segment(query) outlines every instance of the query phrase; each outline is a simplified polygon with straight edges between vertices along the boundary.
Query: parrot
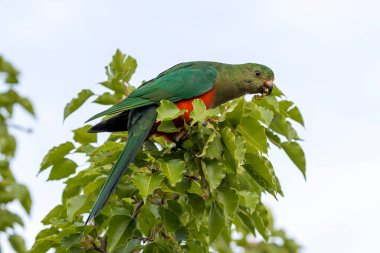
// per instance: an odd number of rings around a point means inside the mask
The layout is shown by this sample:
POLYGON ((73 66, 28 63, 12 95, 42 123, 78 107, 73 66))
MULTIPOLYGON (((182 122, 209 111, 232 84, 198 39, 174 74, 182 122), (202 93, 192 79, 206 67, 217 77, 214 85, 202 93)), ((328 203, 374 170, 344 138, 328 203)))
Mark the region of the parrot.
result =
POLYGON ((195 61, 177 64, 163 72, 153 79, 144 83, 131 93, 125 99, 106 110, 101 112, 90 118, 87 122, 105 116, 111 116, 110 118, 95 125, 88 131, 91 133, 128 131, 128 138, 124 148, 112 169, 85 223, 86 224, 94 218, 105 205, 117 186, 120 180, 146 139, 150 137, 157 129, 157 110, 161 100, 167 100, 172 102, 181 110, 188 110, 179 118, 183 123, 191 121, 190 114, 193 109, 193 99, 201 99, 205 105, 207 109, 214 108, 226 102, 248 94, 260 94, 264 96, 270 95, 274 86, 274 73, 270 68, 264 65, 254 63, 236 64, 231 64, 203 61, 195 61))

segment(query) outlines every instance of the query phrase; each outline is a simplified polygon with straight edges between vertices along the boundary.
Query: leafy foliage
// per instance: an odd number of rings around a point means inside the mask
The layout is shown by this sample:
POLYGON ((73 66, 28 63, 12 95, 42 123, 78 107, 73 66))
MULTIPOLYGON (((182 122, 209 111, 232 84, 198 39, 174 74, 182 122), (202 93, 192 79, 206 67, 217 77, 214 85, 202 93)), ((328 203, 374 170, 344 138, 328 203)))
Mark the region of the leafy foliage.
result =
MULTIPOLYGON (((83 222, 84 215, 89 212, 128 137, 128 133, 112 133, 103 144, 97 144, 97 137, 92 137, 85 131, 91 126, 84 126, 74 131, 74 142, 67 142, 50 150, 42 162, 40 171, 50 169, 50 180, 67 178, 64 182, 66 186, 62 195, 62 203, 54 208, 42 221, 48 227, 39 233, 31 252, 45 252, 53 247, 58 252, 137 252, 208 252, 212 249, 222 252, 233 252, 232 243, 251 252, 275 252, 279 248, 287 250, 282 252, 297 252, 298 246, 281 232, 273 229, 270 212, 261 202, 262 195, 268 193, 275 197, 283 195, 280 184, 268 156, 268 150, 273 146, 283 149, 301 171, 305 172, 305 158, 299 143, 300 139, 291 123, 297 122, 303 124, 301 114, 291 101, 286 100, 281 91, 277 87, 272 96, 247 101, 243 98, 232 101, 212 110, 207 110, 200 99, 193 102, 194 110, 190 115, 193 120, 191 125, 185 125, 186 133, 173 125, 172 120, 184 113, 169 101, 163 101, 157 110, 160 123, 159 130, 168 133, 177 133, 184 145, 178 147, 161 136, 153 136, 147 141, 122 179, 108 203, 96 217, 93 225, 85 226, 83 222), (89 163, 73 176, 74 166, 68 162, 73 152, 84 156, 89 163), (247 238, 259 234, 270 243, 258 244, 247 238), (270 236, 278 237, 284 241, 283 246, 271 242, 270 236), (241 239, 233 239, 231 234, 238 234, 241 239), (61 166, 65 161, 68 166, 61 166)), ((118 50, 106 70, 108 80, 100 84, 110 89, 93 102, 101 104, 109 104, 120 100, 133 89, 128 83, 136 67, 136 61, 118 50)))
POLYGON ((14 88, 18 83, 18 79, 19 73, 13 65, 5 60, 0 56, 0 139, 0 237, 3 235, 7 237, 12 248, 17 252, 26 252, 26 248, 24 240, 17 232, 19 226, 23 226, 23 222, 20 215, 10 209, 9 204, 13 202, 18 202, 29 215, 32 202, 29 191, 26 186, 17 182, 11 170, 11 162, 15 154, 17 144, 15 138, 9 131, 11 127, 16 128, 22 128, 12 124, 11 120, 13 115, 14 107, 19 105, 30 114, 34 115, 33 107, 30 101, 26 98, 21 96, 14 88))

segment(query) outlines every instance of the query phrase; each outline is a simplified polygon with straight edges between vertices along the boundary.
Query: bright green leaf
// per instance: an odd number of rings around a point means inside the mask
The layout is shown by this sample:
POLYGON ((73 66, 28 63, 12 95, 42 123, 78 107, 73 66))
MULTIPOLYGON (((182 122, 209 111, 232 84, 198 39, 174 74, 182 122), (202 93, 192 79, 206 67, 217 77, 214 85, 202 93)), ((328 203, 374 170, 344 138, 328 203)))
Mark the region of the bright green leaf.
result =
POLYGON ((61 161, 68 153, 76 147, 70 142, 66 142, 56 147, 53 147, 45 156, 41 164, 41 169, 40 167, 39 173, 41 172, 52 165, 53 165, 61 161))
POLYGON ((74 174, 78 165, 73 161, 69 159, 65 158, 64 158, 58 163, 54 164, 49 175, 48 180, 57 180, 68 177, 69 175, 74 174))
POLYGON ((93 127, 90 125, 86 125, 82 127, 75 130, 73 130, 74 134, 74 138, 73 138, 76 142, 81 144, 84 145, 95 142, 97 142, 97 135, 93 133, 90 133, 87 131, 93 127))
POLYGON ((120 101, 121 97, 119 94, 112 94, 108 92, 106 92, 96 98, 93 102, 96 103, 104 105, 111 105, 115 104, 120 101))
POLYGON ((217 109, 211 109, 207 110, 205 105, 201 99, 194 99, 192 103, 193 106, 193 110, 190 114, 191 119, 192 117, 192 125, 193 125, 197 122, 203 123, 205 122, 207 118, 213 117, 217 117, 219 113, 217 109))
POLYGON ((225 227, 226 226, 225 219, 223 212, 216 202, 212 202, 212 203, 209 215, 209 243, 211 244, 218 236, 225 227))
POLYGON ((242 135, 245 140, 246 144, 247 151, 256 153, 256 149, 257 150, 261 152, 267 153, 267 141, 265 133, 265 129, 255 118, 251 117, 246 117, 242 118, 241 122, 238 126, 237 129, 242 135))
POLYGON ((179 132, 182 129, 177 127, 176 127, 172 121, 161 121, 159 125, 157 130, 160 132, 169 133, 179 132))
POLYGON ((129 216, 121 215, 116 215, 118 216, 113 216, 109 224, 109 231, 107 232, 108 240, 107 248, 109 252, 113 252, 116 247, 120 244, 125 244, 132 234, 133 234, 134 226, 129 225, 134 222, 129 216))
POLYGON ((93 92, 87 89, 85 89, 78 93, 77 97, 72 99, 68 104, 66 104, 64 111, 64 119, 66 119, 69 115, 75 111, 86 102, 86 100, 94 94, 93 92))
POLYGON ((157 117, 157 121, 166 121, 175 119, 182 115, 187 111, 185 110, 179 110, 177 106, 174 103, 167 100, 162 100, 160 105, 157 109, 158 114, 157 117))
POLYGON ((20 236, 15 234, 9 236, 9 241, 13 249, 18 253, 26 253, 27 251, 24 239, 20 236))
POLYGON ((281 145, 289 157, 300 170, 304 176, 305 178, 306 176, 306 162, 305 155, 300 145, 296 142, 283 142, 281 145))
POLYGON ((171 185, 174 186, 176 183, 180 182, 182 178, 182 174, 184 173, 185 167, 186 166, 184 161, 177 159, 167 161, 161 160, 157 161, 160 165, 162 172, 168 179, 171 185))
POLYGON ((208 180, 210 186, 210 190, 213 191, 219 186, 222 180, 225 176, 226 167, 225 166, 221 161, 213 160, 208 160, 204 162, 202 162, 202 167, 203 169, 206 173, 206 177, 208 180))
POLYGON ((218 188, 217 193, 217 198, 219 202, 223 205, 223 208, 225 216, 226 216, 232 220, 233 220, 237 208, 239 203, 239 195, 238 195, 236 190, 232 188, 218 188))
POLYGON ((67 217, 69 221, 73 221, 73 220, 76 215, 84 213, 90 210, 91 207, 90 202, 88 197, 83 195, 78 195, 80 196, 75 196, 69 199, 67 203, 67 217))
POLYGON ((144 199, 150 194, 152 194, 154 190, 158 188, 160 185, 164 177, 160 174, 151 174, 139 173, 135 173, 133 176, 132 180, 134 184, 139 190, 139 192, 144 199))

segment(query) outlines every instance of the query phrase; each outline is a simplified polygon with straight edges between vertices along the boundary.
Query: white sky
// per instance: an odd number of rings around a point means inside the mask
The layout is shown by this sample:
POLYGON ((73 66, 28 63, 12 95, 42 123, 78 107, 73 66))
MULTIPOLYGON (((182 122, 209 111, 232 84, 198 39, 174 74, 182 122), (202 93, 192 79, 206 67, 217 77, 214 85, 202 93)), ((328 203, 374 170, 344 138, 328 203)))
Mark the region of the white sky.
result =
POLYGON ((378 239, 380 205, 379 200, 380 158, 378 149, 380 121, 380 102, 378 73, 380 68, 380 2, 375 0, 350 1, 346 0, 229 1, 225 0, 162 1, 141 1, 133 3, 125 1, 20 1, 2 0, 0 4, 0 53, 22 70, 20 92, 29 96, 35 105, 38 116, 36 121, 17 111, 15 122, 35 129, 33 134, 16 133, 18 138, 18 153, 13 166, 19 180, 30 187, 33 197, 32 216, 26 220, 29 246, 37 232, 42 228, 40 221, 50 209, 60 202, 62 182, 46 182, 47 173, 36 177, 40 162, 50 148, 72 137, 71 129, 79 127, 92 115, 102 108, 96 105, 87 106, 62 123, 63 106, 82 89, 90 88, 100 93, 103 89, 95 83, 105 79, 103 66, 107 64, 117 47, 138 59, 139 67, 132 81, 136 86, 176 63, 194 60, 206 60, 233 63, 257 62, 268 65, 275 71, 277 85, 300 107, 306 122, 306 129, 301 131, 307 158, 307 183, 286 157, 275 150, 271 154, 286 196, 277 202, 268 198, 267 202, 273 208, 278 226, 283 227, 302 244, 304 253, 337 252, 372 252, 378 239))

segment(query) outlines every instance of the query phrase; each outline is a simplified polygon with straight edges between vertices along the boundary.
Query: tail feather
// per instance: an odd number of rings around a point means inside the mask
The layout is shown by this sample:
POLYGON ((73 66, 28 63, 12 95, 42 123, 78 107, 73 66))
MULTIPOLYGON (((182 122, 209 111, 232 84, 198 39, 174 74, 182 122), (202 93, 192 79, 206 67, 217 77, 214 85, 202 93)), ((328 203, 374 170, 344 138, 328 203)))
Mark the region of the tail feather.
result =
POLYGON ((114 132, 127 131, 128 129, 127 127, 129 115, 130 115, 130 110, 127 110, 110 118, 95 125, 88 131, 89 133, 108 132, 114 132))
POLYGON ((152 127, 155 122, 157 115, 156 106, 149 106, 141 108, 131 110, 129 117, 130 117, 129 122, 134 122, 129 127, 128 139, 124 149, 118 160, 112 170, 95 203, 85 223, 86 224, 94 218, 107 202, 129 165, 133 160, 137 152, 147 137, 152 127))

